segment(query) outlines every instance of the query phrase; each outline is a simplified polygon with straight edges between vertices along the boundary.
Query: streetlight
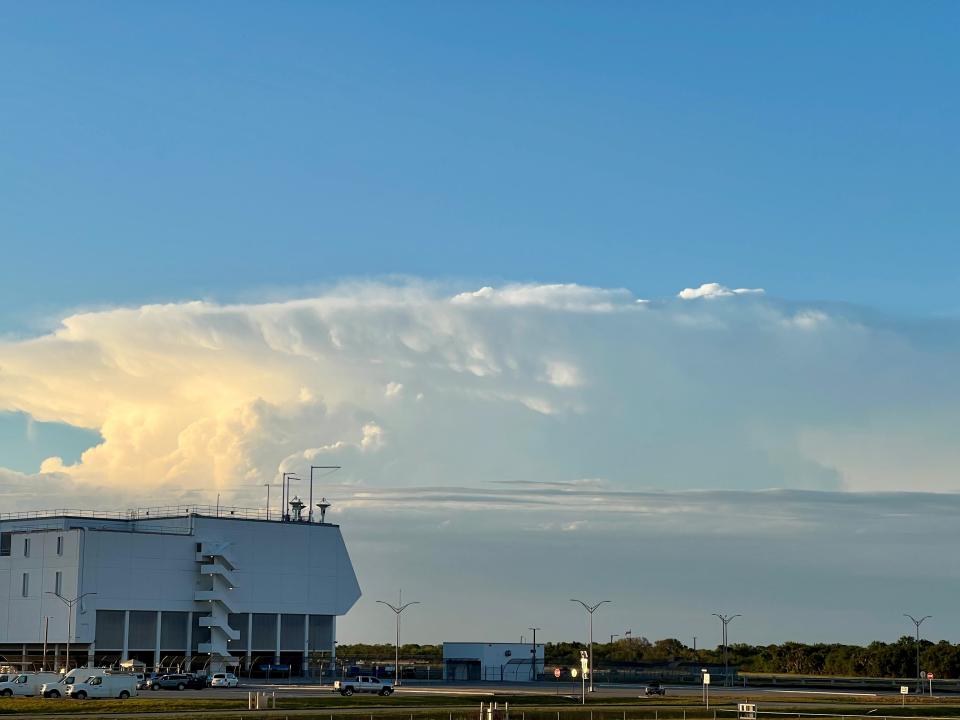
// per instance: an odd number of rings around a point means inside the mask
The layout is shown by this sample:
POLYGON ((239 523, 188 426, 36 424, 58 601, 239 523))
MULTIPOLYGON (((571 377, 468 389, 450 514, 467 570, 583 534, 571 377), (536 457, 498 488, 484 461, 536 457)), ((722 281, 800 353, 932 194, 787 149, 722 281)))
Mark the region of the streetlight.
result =
POLYGON ((45 594, 49 594, 54 595, 67 605, 68 609, 68 623, 65 666, 69 672, 70 645, 72 632, 72 621, 73 607, 83 599, 84 597, 97 594, 96 592, 90 592, 84 593, 72 599, 67 599, 57 592, 46 591, 45 594))
MULTIPOLYGON (((329 466, 310 466, 310 480, 309 503, 308 522, 313 522, 313 482, 314 478, 313 476, 314 470, 328 470, 335 471, 341 469, 341 466, 329 466)), ((325 513, 325 508, 321 511, 325 513)))
POLYGON ((589 674, 590 686, 589 691, 594 693, 593 680, 593 656, 592 647, 593 639, 592 634, 593 626, 592 622, 593 614, 602 604, 613 602, 608 600, 603 600, 595 605, 591 606, 581 600, 575 599, 570 600, 582 605, 589 615, 589 674))
POLYGON ((527 629, 533 630, 533 638, 532 661, 531 680, 535 682, 537 678, 536 667, 537 663, 536 640, 536 632, 542 629, 537 627, 531 627, 527 629))
POLYGON ((610 643, 613 644, 615 638, 620 637, 620 635, 618 634, 611 634, 610 637, 610 643))
POLYGON ((287 504, 289 499, 289 480, 301 480, 292 472, 284 472, 282 477, 283 493, 281 505, 281 520, 288 521, 291 519, 287 508, 287 504))
POLYGON ((920 638, 919 629, 923 621, 932 617, 928 615, 922 617, 918 620, 911 615, 904 613, 904 616, 910 619, 915 624, 916 630, 916 666, 917 688, 918 694, 922 693, 922 681, 920 677, 920 638))
POLYGON ((727 627, 730 622, 737 617, 742 616, 738 614, 727 616, 717 613, 711 613, 720 619, 723 625, 723 633, 722 633, 724 653, 724 685, 729 684, 728 661, 728 632, 727 627))
POLYGON ((396 642, 395 665, 395 685, 401 685, 399 673, 399 656, 400 634, 400 615, 406 608, 414 604, 420 604, 419 601, 412 601, 405 604, 402 603, 402 589, 400 592, 400 606, 395 606, 386 601, 378 600, 376 602, 387 606, 396 614, 396 642))

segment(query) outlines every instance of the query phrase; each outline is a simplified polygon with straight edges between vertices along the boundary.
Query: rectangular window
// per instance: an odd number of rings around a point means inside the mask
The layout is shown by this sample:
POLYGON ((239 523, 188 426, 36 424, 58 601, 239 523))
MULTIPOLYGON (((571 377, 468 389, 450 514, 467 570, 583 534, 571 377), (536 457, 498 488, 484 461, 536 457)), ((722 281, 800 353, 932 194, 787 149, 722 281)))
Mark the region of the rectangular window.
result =
POLYGON ((22 578, 22 597, 29 597, 29 573, 23 573, 22 578))
POLYGON ((55 593, 58 595, 62 595, 62 572, 59 571, 55 573, 55 593))
POLYGON ((57 552, 56 550, 58 556, 62 556, 63 554, 64 540, 63 536, 58 536, 57 539, 57 552))
POLYGON ((23 557, 30 557, 30 538, 24 538, 24 548, 23 557))
POLYGON ((11 556, 11 544, 12 538, 11 533, 7 532, 3 533, 0 533, 0 556, 11 556))

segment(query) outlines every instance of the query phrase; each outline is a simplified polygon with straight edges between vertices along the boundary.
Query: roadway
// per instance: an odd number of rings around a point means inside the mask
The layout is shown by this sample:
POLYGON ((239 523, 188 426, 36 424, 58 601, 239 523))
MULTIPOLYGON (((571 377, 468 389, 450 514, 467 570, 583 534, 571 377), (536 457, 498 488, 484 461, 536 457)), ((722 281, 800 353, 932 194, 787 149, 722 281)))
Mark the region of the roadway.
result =
MULTIPOLYGON (((462 683, 458 684, 417 682, 404 684, 395 689, 396 695, 425 697, 436 696, 474 698, 523 695, 540 696, 547 702, 553 697, 569 702, 569 698, 580 697, 581 683, 560 682, 516 683, 462 683)), ((734 687, 710 686, 710 699, 724 700, 739 699, 745 697, 769 696, 771 702, 795 701, 801 698, 812 700, 839 701, 847 699, 853 702, 882 697, 899 696, 899 692, 892 690, 863 691, 811 689, 807 687, 752 687, 743 685, 734 687)), ((177 690, 141 691, 140 697, 157 698, 165 696, 209 698, 246 698, 249 692, 275 692, 278 697, 329 697, 333 694, 331 686, 316 684, 248 682, 234 688, 208 688, 204 690, 177 690)), ((607 685, 597 684, 590 697, 607 699, 644 697, 644 684, 623 684, 607 685)), ((663 684, 667 697, 689 698, 692 705, 701 701, 702 686, 663 684)), ((389 698, 383 698, 384 704, 389 704, 389 698)))

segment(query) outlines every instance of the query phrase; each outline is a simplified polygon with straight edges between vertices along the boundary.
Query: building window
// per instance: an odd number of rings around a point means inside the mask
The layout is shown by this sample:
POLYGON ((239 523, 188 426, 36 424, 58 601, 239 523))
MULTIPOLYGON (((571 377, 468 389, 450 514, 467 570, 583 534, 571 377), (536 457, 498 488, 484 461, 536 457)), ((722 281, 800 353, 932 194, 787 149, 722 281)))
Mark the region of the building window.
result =
POLYGON ((57 555, 63 556, 63 551, 64 541, 63 536, 57 536, 57 555))
POLYGON ((24 538, 24 548, 23 557, 30 557, 30 538, 24 538))
POLYGON ((0 533, 0 556, 11 556, 11 544, 12 538, 11 533, 7 532, 8 533, 0 533))
POLYGON ((29 573, 23 573, 22 578, 22 597, 29 597, 29 573))
POLYGON ((62 572, 59 571, 55 573, 55 594, 62 595, 62 572))

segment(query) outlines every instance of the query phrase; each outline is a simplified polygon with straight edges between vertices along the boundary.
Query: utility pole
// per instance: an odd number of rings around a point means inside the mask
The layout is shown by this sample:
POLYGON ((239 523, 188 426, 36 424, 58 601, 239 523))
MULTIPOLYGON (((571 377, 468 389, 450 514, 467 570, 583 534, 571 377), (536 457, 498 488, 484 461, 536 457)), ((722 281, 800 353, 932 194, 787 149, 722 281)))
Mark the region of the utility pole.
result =
POLYGON ((266 510, 266 519, 269 520, 270 518, 270 483, 265 483, 264 485, 267 491, 266 510))
POLYGON ((68 623, 66 647, 65 666, 69 672, 70 647, 72 630, 72 623, 73 607, 79 603, 84 597, 97 594, 96 592, 92 592, 84 593, 72 599, 68 599, 58 593, 48 591, 44 594, 49 594, 54 595, 67 605, 68 609, 68 623))
POLYGON ((741 616, 740 614, 736 614, 728 616, 718 613, 711 613, 720 619, 723 625, 723 630, 722 634, 723 644, 724 670, 724 683, 725 685, 729 684, 728 659, 728 632, 727 627, 730 622, 737 617, 741 616))
POLYGON ((904 613, 904 616, 910 619, 915 624, 916 630, 916 639, 915 643, 916 647, 916 667, 917 689, 917 694, 922 694, 922 680, 920 676, 920 626, 926 619, 930 619, 932 616, 927 615, 922 617, 918 620, 911 615, 904 613))
POLYGON ((595 605, 591 606, 581 600, 575 599, 571 599, 571 601, 581 604, 588 613, 589 617, 589 677, 590 683, 589 692, 594 692, 593 679, 594 671, 592 642, 593 644, 593 613, 603 604, 613 602, 609 600, 603 600, 595 605))
POLYGON ((531 627, 527 629, 532 630, 533 634, 532 664, 531 677, 531 681, 537 681, 537 676, 536 668, 537 664, 537 655, 536 632, 542 629, 537 627, 531 627))
POLYGON ((396 614, 396 639, 395 662, 395 685, 400 687, 399 658, 400 634, 400 615, 406 608, 414 604, 420 604, 419 601, 412 601, 405 604, 402 603, 402 589, 400 592, 400 603, 397 607, 386 601, 378 600, 375 602, 388 606, 396 614))

